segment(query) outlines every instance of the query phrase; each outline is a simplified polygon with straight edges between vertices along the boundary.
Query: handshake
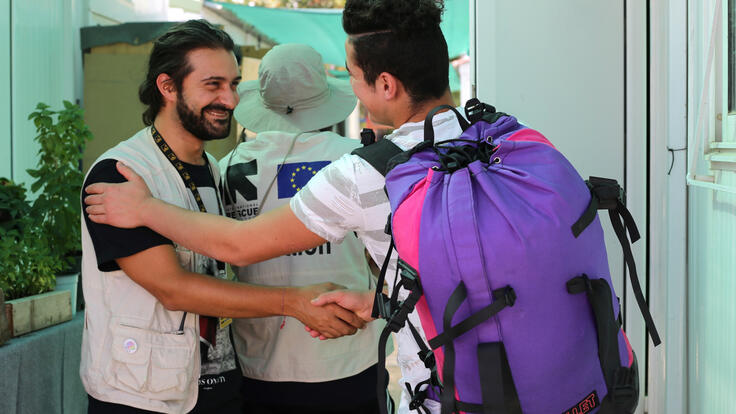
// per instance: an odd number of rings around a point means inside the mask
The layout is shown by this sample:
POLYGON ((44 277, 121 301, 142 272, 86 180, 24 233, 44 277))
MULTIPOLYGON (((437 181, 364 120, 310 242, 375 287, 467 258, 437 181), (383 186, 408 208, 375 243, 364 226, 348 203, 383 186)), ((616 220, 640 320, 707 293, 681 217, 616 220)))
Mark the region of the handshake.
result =
POLYGON ((374 291, 364 291, 348 290, 338 285, 331 283, 323 283, 296 288, 292 291, 296 296, 292 303, 293 309, 289 314, 304 323, 306 331, 314 338, 325 339, 331 339, 354 334, 360 329, 364 328, 365 324, 373 320, 371 314, 374 297, 374 291))

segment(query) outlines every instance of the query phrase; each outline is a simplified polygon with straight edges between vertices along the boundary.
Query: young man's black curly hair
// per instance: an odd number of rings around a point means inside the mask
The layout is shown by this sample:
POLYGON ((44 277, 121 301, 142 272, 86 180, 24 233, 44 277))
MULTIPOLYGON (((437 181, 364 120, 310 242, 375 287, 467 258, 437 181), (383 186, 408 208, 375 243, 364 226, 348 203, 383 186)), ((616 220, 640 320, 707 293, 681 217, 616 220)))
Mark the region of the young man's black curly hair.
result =
POLYGON ((414 104, 441 97, 449 88, 448 72, 449 60, 447 44, 440 28, 441 19, 444 8, 443 0, 347 0, 343 14, 343 27, 354 50, 356 63, 363 72, 365 81, 372 85, 380 73, 387 72, 399 79, 407 91, 414 104))
POLYGON ((163 98, 156 84, 156 80, 161 73, 166 73, 171 77, 176 88, 180 91, 184 79, 193 69, 188 61, 188 52, 202 48, 217 49, 221 48, 235 53, 234 42, 228 34, 205 20, 191 20, 173 26, 154 42, 153 49, 150 56, 147 75, 139 88, 139 99, 147 107, 142 116, 145 125, 151 125, 163 105, 163 98))

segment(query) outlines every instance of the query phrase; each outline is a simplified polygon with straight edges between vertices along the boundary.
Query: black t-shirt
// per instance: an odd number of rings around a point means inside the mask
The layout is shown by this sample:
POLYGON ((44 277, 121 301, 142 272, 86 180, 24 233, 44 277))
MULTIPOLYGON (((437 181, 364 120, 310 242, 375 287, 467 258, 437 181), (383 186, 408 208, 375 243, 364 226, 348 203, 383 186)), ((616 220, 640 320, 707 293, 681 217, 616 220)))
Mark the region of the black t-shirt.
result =
MULTIPOLYGON (((132 229, 124 229, 92 222, 85 210, 84 217, 96 254, 99 271, 109 271, 120 270, 115 259, 127 257, 155 246, 174 243, 147 227, 139 227, 132 229)), ((215 213, 218 211, 217 200, 215 196, 215 184, 208 165, 202 166, 184 163, 200 193, 208 211, 215 213)), ((116 159, 106 159, 97 163, 89 173, 83 187, 99 182, 119 183, 127 180, 116 170, 116 159)), ((82 199, 83 209, 87 206, 82 199)))

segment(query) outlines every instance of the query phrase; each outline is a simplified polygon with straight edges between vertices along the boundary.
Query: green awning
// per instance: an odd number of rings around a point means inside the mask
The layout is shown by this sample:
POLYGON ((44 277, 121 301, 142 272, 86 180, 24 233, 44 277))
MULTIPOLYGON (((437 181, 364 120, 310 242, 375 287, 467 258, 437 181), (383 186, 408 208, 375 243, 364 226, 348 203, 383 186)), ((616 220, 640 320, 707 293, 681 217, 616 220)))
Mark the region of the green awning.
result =
MULTIPOLYGON (((345 58, 344 46, 346 35, 342 28, 342 9, 293 9, 256 7, 218 2, 225 9, 229 11, 240 20, 256 29, 256 30, 279 44, 286 43, 301 43, 310 45, 322 55, 325 63, 344 66, 345 58)), ((467 0, 445 0, 446 8, 441 26, 447 40, 450 59, 469 53, 469 6, 467 0)))
POLYGON ((342 9, 292 9, 253 7, 228 3, 218 3, 225 9, 231 12, 239 19, 274 41, 278 44, 291 43, 300 43, 310 45, 321 54, 325 63, 344 66, 345 59, 344 44, 346 37, 341 25, 342 9))

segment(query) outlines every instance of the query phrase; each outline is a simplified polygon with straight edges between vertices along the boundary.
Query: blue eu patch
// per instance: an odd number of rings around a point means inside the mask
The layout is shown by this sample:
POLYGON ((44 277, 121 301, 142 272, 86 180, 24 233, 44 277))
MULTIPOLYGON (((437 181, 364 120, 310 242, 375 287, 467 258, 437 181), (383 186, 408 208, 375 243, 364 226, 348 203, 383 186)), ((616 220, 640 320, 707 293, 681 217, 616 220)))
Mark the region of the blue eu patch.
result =
POLYGON ((277 178, 278 190, 278 197, 279 199, 292 197, 307 184, 308 181, 321 169, 330 163, 330 161, 316 161, 312 162, 286 163, 280 168, 277 178))

